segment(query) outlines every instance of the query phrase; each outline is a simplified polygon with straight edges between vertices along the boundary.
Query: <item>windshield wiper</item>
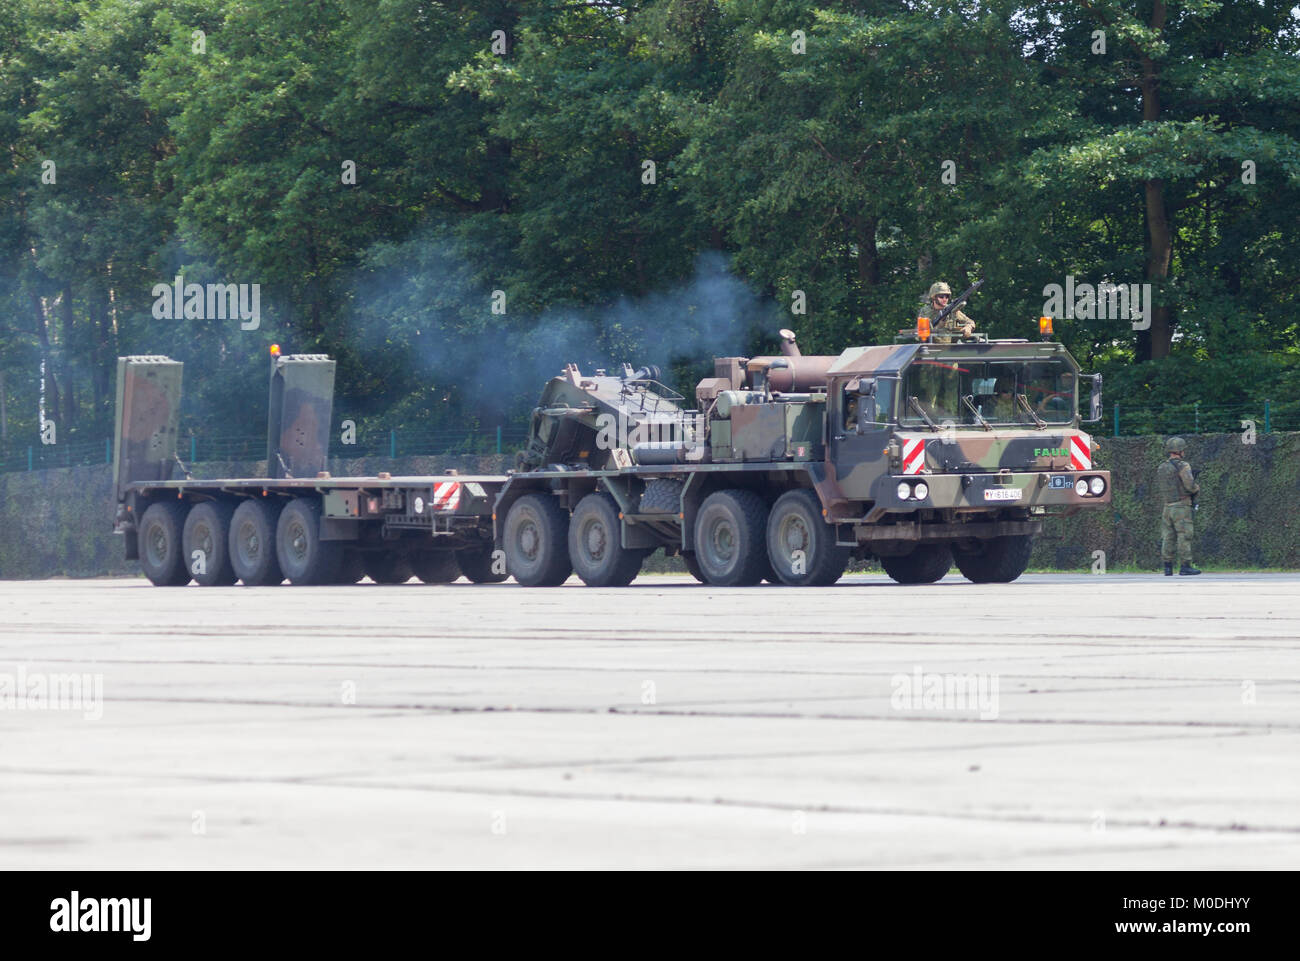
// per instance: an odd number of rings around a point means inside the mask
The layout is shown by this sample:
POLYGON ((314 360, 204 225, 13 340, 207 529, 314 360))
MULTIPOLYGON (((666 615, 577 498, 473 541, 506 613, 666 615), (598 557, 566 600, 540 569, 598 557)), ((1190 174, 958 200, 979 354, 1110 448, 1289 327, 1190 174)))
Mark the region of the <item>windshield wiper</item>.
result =
POLYGON ((1039 417, 1032 407, 1023 393, 1018 393, 1015 395, 1017 400, 1022 407, 1034 420, 1039 429, 1046 427, 1046 421, 1039 417))
POLYGON ((935 431, 939 430, 938 426, 924 410, 917 397, 913 396, 909 396, 909 406, 918 413, 928 426, 935 431))
POLYGON ((973 402, 973 395, 966 395, 962 397, 963 403, 970 409, 979 424, 983 426, 986 430, 993 430, 992 426, 982 415, 979 410, 973 402))

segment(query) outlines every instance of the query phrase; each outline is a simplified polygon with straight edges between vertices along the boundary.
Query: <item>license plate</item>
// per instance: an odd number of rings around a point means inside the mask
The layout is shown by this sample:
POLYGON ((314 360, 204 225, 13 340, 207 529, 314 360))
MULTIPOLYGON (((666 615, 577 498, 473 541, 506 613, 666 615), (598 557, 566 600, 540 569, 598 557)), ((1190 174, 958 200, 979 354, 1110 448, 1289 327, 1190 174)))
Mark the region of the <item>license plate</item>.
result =
POLYGON ((1011 488, 994 488, 984 490, 984 499, 987 501, 1017 501, 1021 499, 1023 490, 1011 488))

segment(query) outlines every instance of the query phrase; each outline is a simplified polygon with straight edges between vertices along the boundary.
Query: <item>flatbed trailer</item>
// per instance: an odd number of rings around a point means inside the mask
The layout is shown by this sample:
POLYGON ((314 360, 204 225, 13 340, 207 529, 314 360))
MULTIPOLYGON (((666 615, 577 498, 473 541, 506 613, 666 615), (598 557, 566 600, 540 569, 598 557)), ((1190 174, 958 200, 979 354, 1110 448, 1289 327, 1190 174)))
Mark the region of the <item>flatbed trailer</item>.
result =
MULTIPOLYGON (((525 586, 557 586, 575 572, 588 586, 626 586, 653 550, 680 556, 697 580, 718 586, 835 583, 851 558, 877 558, 896 582, 930 584, 955 565, 975 582, 1007 582, 1020 576, 1046 517, 1109 504, 1110 474, 1092 464, 1096 444, 1079 427, 1077 366, 1060 344, 983 340, 957 344, 912 343, 850 349, 837 356, 801 357, 787 331, 788 351, 780 357, 715 358, 715 377, 700 382, 693 411, 659 382, 653 369, 584 375, 572 364, 545 387, 517 470, 501 474, 333 477, 326 471, 334 363, 322 355, 274 356, 265 477, 196 479, 175 454, 182 365, 163 357, 119 358, 115 529, 126 538, 126 552, 155 584, 344 584, 369 576, 375 582, 500 582, 511 576, 525 586), (995 395, 1009 381, 1019 407, 995 395), (1030 379, 1037 379, 1037 406, 1029 403, 1030 379)), ((1092 415, 1100 418, 1100 377, 1093 377, 1092 415)))

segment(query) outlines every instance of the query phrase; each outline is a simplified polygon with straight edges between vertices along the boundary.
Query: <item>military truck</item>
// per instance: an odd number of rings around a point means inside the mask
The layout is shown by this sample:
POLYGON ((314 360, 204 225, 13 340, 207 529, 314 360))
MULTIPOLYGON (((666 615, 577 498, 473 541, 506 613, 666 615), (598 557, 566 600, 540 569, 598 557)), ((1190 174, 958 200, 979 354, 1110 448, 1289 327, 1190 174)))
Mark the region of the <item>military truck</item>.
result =
POLYGON ((891 578, 902 584, 933 583, 955 566, 975 583, 1010 582, 1023 573, 1045 517, 1109 504, 1110 473, 1094 467, 1095 444, 1081 428, 1079 385, 1090 379, 1089 421, 1101 417, 1101 376, 1085 375, 1060 343, 932 336, 919 326, 890 345, 850 348, 838 355, 803 356, 791 331, 783 331, 780 355, 715 358, 714 375, 698 383, 693 404, 667 387, 655 367, 584 374, 573 364, 545 385, 516 469, 504 475, 332 478, 325 471, 334 365, 320 355, 276 357, 273 367, 267 479, 172 479, 181 365, 161 357, 119 360, 119 457, 115 467, 118 530, 155 584, 350 583, 366 574, 379 583, 403 582, 413 574, 426 582, 515 580, 526 586, 559 586, 575 573, 589 586, 623 586, 635 579, 646 556, 658 548, 680 557, 697 580, 717 586, 833 584, 852 559, 878 559, 891 578))

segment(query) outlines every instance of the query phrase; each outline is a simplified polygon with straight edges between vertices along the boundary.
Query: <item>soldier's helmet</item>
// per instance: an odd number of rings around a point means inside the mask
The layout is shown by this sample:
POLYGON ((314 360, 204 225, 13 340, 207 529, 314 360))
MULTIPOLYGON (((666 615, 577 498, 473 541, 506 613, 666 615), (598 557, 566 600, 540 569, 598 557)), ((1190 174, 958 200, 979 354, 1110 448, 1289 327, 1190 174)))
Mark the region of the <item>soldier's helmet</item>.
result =
POLYGON ((947 283, 941 281, 935 283, 930 287, 927 295, 928 299, 933 299, 936 295, 945 294, 951 296, 952 292, 951 289, 947 283))
POLYGON ((1177 436, 1168 438, 1165 444, 1165 448, 1168 453, 1181 452, 1186 451, 1186 443, 1183 438, 1177 436))

